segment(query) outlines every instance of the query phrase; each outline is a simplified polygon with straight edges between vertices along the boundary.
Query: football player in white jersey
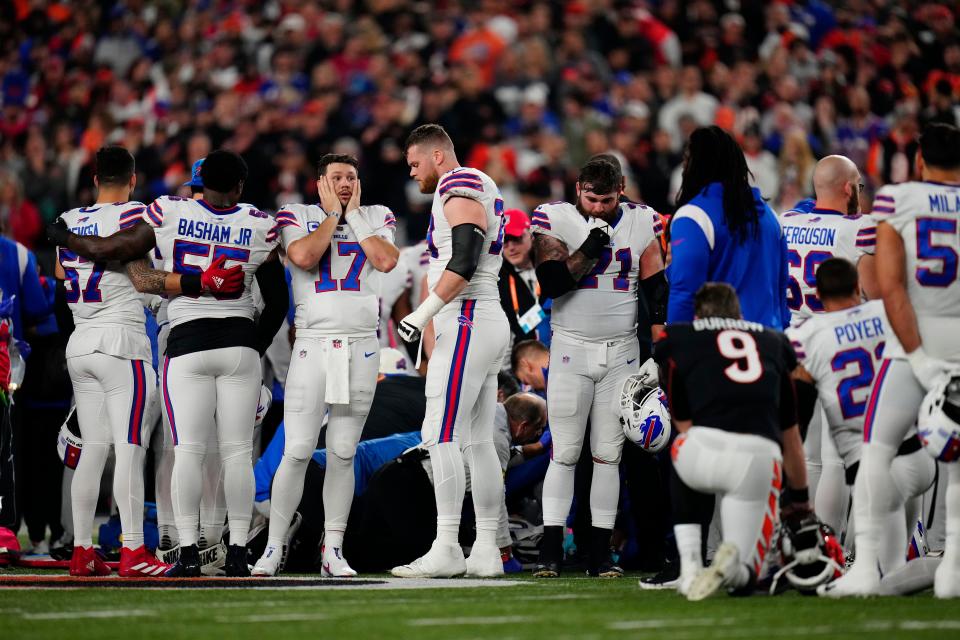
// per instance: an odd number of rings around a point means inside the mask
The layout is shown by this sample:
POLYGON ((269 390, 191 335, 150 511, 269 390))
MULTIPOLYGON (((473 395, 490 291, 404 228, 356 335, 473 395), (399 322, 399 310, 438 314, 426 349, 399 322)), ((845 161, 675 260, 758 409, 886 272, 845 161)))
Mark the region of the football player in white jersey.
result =
MULTIPOLYGON (((151 364, 151 346, 145 330, 142 298, 119 263, 87 260, 65 246, 58 247, 57 277, 64 280, 66 296, 76 325, 66 349, 67 365, 74 388, 77 416, 85 448, 75 471, 71 493, 75 544, 69 573, 76 576, 107 575, 111 571, 92 548, 92 528, 103 469, 112 444, 115 452, 114 497, 120 513, 123 538, 119 574, 124 577, 160 575, 170 566, 158 561, 144 545, 143 518, 145 450, 150 436, 146 418, 147 408, 156 393, 156 377, 151 364)), ((138 223, 145 207, 142 203, 128 201, 136 182, 134 158, 125 148, 115 146, 101 148, 96 155, 96 174, 93 178, 99 194, 94 205, 65 212, 61 218, 73 234, 105 236, 138 223)))
POLYGON ((156 246, 166 271, 153 270, 142 261, 129 263, 127 270, 137 289, 145 293, 165 293, 172 297, 168 310, 171 328, 163 365, 163 403, 175 445, 172 494, 181 550, 179 560, 166 574, 173 576, 200 576, 198 533, 202 462, 210 429, 216 425, 223 465, 230 537, 225 570, 228 577, 249 575, 245 546, 253 502, 252 439, 261 382, 259 356, 272 340, 286 313, 288 298, 282 266, 275 256, 280 233, 274 219, 249 205, 237 203, 247 175, 247 166, 238 154, 219 149, 207 156, 201 169, 205 198, 197 200, 163 196, 144 210, 144 222, 106 238, 85 238, 69 234, 69 247, 77 253, 123 260, 142 255, 156 246), (256 322, 251 286, 255 276, 266 304, 256 322), (235 264, 225 269, 227 260, 235 264))
POLYGON ((324 531, 321 570, 325 577, 349 577, 357 575, 342 554, 343 538, 354 493, 353 459, 375 390, 379 365, 378 339, 380 274, 395 268, 400 251, 393 244, 396 219, 388 208, 378 205, 360 206, 361 187, 358 175, 358 161, 350 155, 326 154, 318 163, 320 205, 288 204, 277 213, 277 221, 291 268, 295 315, 296 339, 285 389, 284 422, 284 452, 272 486, 268 543, 252 574, 270 576, 277 574, 289 525, 302 496, 305 473, 328 409, 326 478, 323 489, 324 531))
POLYGON ((431 257, 428 272, 429 295, 417 309, 402 320, 397 331, 406 342, 417 342, 432 319, 436 342, 428 365, 425 389, 427 405, 421 440, 430 453, 437 507, 437 536, 430 550, 422 557, 391 571, 397 577, 448 577, 465 573, 477 576, 502 575, 503 567, 496 537, 504 483, 493 439, 498 374, 509 333, 508 323, 500 305, 497 284, 503 240, 503 202, 495 182, 481 171, 459 165, 451 140, 442 127, 431 124, 415 128, 406 142, 406 160, 421 192, 434 194, 427 242, 431 257), (464 459, 469 464, 476 523, 476 540, 465 562, 458 536, 465 485, 464 459))
POLYGON ((550 373, 547 390, 549 421, 553 438, 553 453, 544 483, 543 500, 544 530, 540 559, 534 575, 545 577, 559 576, 563 533, 574 493, 574 470, 582 448, 588 418, 591 424, 590 445, 593 458, 593 476, 590 495, 592 530, 589 573, 613 578, 623 572, 609 561, 609 547, 619 499, 619 464, 625 437, 614 408, 624 379, 640 369, 637 330, 638 295, 642 291, 650 310, 654 337, 665 322, 667 288, 659 242, 662 227, 656 212, 643 205, 618 202, 623 188, 620 168, 602 158, 594 158, 582 167, 576 185, 577 203, 555 202, 538 206, 531 217, 538 278, 543 294, 553 299, 550 373))
MULTIPOLYGON (((868 298, 876 298, 873 270, 876 239, 876 224, 872 217, 861 215, 859 197, 862 180, 859 170, 854 163, 844 156, 832 155, 821 159, 815 167, 813 179, 817 199, 811 211, 787 211, 780 219, 787 244, 790 276, 787 299, 793 327, 813 314, 823 312, 823 305, 817 296, 815 275, 818 266, 831 257, 843 257, 856 265, 862 287, 868 298)), ((849 501, 842 460, 833 445, 833 440, 825 435, 822 406, 818 401, 814 407, 804 441, 808 470, 808 480, 818 515, 837 532, 842 531, 843 513, 849 501)))
MULTIPOLYGON (((827 421, 824 437, 831 440, 842 461, 846 484, 852 487, 858 472, 863 438, 864 422, 874 378, 886 348, 895 348, 896 337, 890 328, 881 300, 862 302, 856 267, 845 258, 830 258, 819 266, 816 273, 817 294, 825 312, 816 314, 787 330, 800 364, 795 374, 798 379, 816 385, 827 421)), ((924 452, 917 436, 913 434, 901 443, 890 469, 900 495, 908 500, 907 509, 897 514, 888 525, 891 531, 898 528, 912 532, 920 514, 920 495, 932 486, 935 472, 935 462, 924 452)), ((904 534, 890 535, 890 545, 900 545, 901 558, 906 547, 904 534)), ((845 507, 840 513, 842 525, 846 520, 845 507)))
MULTIPOLYGON (((899 341, 899 348, 886 350, 869 401, 864 430, 864 444, 854 492, 856 508, 856 561, 844 577, 820 589, 823 595, 836 596, 877 594, 881 572, 903 563, 903 546, 883 543, 892 533, 886 524, 904 503, 889 470, 898 448, 913 428, 926 391, 951 368, 960 365, 960 283, 958 279, 958 251, 960 232, 960 131, 951 125, 930 124, 921 135, 917 166, 924 181, 883 186, 877 193, 872 213, 878 219, 876 276, 890 324, 899 341)), ((947 493, 946 540, 944 558, 935 575, 934 593, 938 598, 960 597, 960 465, 950 465, 947 493)))

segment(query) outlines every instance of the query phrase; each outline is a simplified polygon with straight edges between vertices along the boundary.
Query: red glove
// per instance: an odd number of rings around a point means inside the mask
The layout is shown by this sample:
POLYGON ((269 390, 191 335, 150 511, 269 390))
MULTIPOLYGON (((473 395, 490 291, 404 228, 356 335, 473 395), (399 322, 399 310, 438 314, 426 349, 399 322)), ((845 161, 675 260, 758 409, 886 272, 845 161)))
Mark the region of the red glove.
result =
POLYGON ((237 265, 228 269, 224 269, 225 257, 220 255, 207 269, 203 271, 200 277, 201 285, 203 289, 212 293, 218 293, 231 294, 240 292, 244 285, 244 276, 241 265, 237 265))

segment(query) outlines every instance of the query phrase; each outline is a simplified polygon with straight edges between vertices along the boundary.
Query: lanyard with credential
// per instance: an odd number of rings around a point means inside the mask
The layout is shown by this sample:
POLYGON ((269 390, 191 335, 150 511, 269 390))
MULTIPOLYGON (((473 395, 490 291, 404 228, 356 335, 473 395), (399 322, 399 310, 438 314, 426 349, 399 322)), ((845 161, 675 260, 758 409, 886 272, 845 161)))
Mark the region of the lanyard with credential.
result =
POLYGON ((519 310, 519 304, 516 286, 516 275, 510 275, 510 287, 513 306, 521 331, 525 334, 529 333, 535 329, 543 320, 547 316, 538 301, 540 292, 539 282, 535 287, 535 299, 531 308, 521 316, 519 310))

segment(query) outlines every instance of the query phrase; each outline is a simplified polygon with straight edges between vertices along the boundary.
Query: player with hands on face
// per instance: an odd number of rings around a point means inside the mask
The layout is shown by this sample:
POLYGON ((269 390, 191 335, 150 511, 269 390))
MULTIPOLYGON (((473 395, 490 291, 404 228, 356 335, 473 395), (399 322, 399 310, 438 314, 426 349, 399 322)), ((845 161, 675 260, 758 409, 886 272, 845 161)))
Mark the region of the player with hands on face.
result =
POLYGON ((284 421, 285 436, 283 456, 272 486, 268 544, 253 570, 254 575, 275 575, 279 568, 286 534, 301 498, 307 465, 314 450, 325 415, 330 411, 326 437, 327 463, 323 492, 324 536, 321 565, 324 577, 349 577, 357 575, 342 554, 343 538, 354 493, 354 456, 374 395, 379 365, 379 342, 377 336, 381 274, 395 268, 399 252, 393 243, 396 221, 390 209, 380 205, 361 206, 361 184, 357 173, 358 161, 353 156, 328 154, 320 158, 317 184, 320 205, 287 204, 276 214, 282 242, 290 263, 295 311, 296 338, 285 386, 284 421))

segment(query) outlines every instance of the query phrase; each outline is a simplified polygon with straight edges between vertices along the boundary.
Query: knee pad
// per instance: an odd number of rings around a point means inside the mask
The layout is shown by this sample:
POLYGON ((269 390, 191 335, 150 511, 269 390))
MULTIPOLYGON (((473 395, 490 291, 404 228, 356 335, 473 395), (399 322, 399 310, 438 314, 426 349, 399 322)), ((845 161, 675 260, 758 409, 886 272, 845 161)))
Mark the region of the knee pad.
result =
POLYGON ((237 441, 233 442, 220 442, 220 451, 221 457, 224 463, 232 462, 238 458, 241 458, 245 461, 249 462, 252 450, 252 442, 246 441, 237 441))
POLYGON ((174 446, 175 455, 178 456, 187 455, 203 457, 206 452, 206 443, 181 443, 174 446))
POLYGON ((617 465, 621 462, 622 448, 611 444, 601 444, 592 451, 592 459, 595 464, 602 464, 617 465))
POLYGON ((284 457, 300 463, 308 461, 315 449, 316 443, 308 440, 286 440, 284 448, 284 457))
POLYGON ((580 449, 572 445, 559 445, 554 438, 553 444, 552 461, 563 466, 575 466, 579 460, 580 454, 580 449))

